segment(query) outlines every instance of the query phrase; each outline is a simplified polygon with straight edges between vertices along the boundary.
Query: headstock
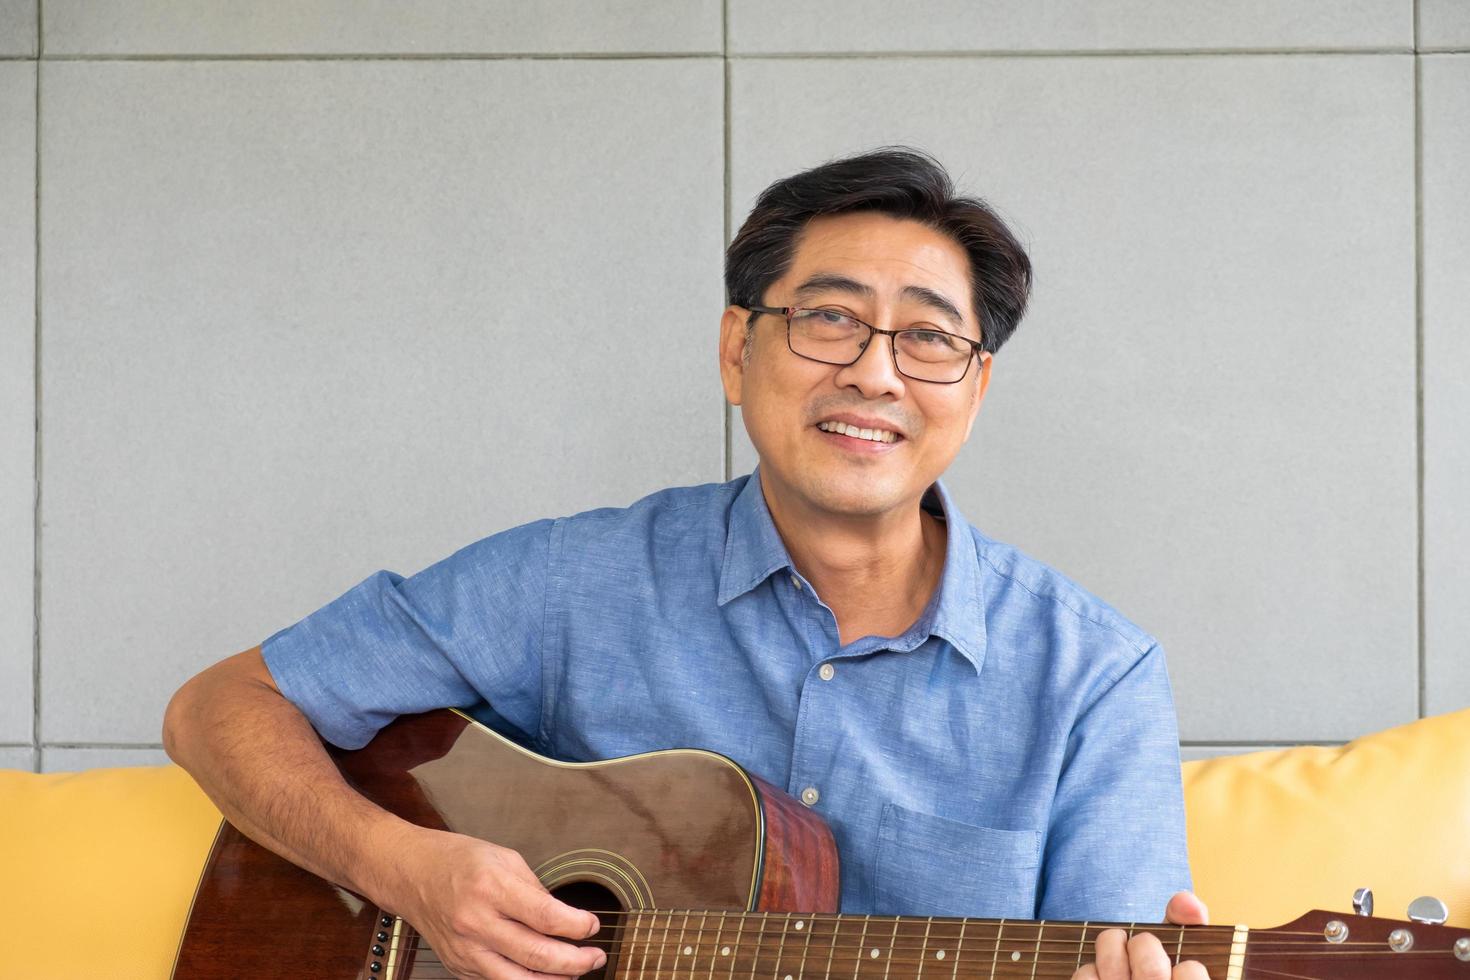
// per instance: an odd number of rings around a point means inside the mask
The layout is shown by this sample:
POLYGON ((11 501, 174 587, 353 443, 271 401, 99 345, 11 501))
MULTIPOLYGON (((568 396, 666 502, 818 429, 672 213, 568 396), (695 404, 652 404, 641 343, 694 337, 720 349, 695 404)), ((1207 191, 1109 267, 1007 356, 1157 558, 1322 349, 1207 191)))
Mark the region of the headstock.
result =
POLYGON ((1373 917, 1372 892, 1360 888, 1353 897, 1354 914, 1314 910, 1282 926, 1270 929, 1251 929, 1246 946, 1243 975, 1251 980, 1291 980, 1297 978, 1344 980, 1470 980, 1470 928, 1444 926, 1447 913, 1444 903, 1432 897, 1421 897, 1410 904, 1406 920, 1373 917))

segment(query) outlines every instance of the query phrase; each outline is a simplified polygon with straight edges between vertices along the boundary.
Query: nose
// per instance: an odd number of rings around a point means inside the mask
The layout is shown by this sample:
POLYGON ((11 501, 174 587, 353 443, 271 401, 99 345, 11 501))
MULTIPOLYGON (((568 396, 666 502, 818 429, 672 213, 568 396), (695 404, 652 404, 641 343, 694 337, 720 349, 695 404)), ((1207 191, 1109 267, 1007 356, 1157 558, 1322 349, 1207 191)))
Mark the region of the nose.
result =
POLYGON ((887 396, 902 398, 905 391, 905 379, 897 371, 892 337, 873 333, 863 351, 853 363, 838 369, 833 381, 840 387, 854 387, 867 399, 874 400, 887 396))

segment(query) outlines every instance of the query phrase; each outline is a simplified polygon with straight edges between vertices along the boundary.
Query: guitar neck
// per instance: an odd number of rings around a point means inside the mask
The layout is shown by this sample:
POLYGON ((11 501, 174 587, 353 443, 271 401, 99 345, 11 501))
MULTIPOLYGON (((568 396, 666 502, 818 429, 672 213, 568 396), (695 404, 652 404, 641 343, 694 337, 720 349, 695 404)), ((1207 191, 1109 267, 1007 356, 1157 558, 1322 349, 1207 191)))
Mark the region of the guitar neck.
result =
POLYGON ((623 980, 792 980, 813 976, 836 980, 987 980, 993 978, 1069 977, 1093 956, 1097 935, 1106 929, 1122 929, 1130 935, 1147 931, 1157 937, 1172 962, 1199 960, 1215 980, 1239 980, 1244 962, 1246 929, 1229 926, 1181 926, 1146 923, 1070 922, 786 913, 651 910, 630 912, 622 917, 617 973, 623 980))

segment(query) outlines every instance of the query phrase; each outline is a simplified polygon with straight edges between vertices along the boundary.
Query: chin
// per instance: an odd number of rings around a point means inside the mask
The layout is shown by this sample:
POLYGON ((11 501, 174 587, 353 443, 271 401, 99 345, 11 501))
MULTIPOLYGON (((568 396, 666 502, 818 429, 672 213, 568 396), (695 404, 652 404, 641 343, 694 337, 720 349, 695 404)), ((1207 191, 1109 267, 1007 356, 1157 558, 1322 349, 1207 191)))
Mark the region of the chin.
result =
POLYGON ((806 488, 809 499, 823 510, 850 516, 874 516, 885 513, 902 504, 906 496, 902 488, 891 486, 884 481, 874 480, 857 480, 849 478, 838 481, 817 481, 806 488))

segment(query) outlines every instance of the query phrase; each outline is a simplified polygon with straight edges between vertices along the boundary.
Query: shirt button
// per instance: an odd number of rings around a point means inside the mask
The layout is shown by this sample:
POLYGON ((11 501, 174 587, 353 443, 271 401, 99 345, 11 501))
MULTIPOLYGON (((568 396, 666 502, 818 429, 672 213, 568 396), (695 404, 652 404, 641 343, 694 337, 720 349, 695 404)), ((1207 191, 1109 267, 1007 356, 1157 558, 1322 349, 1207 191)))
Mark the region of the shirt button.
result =
POLYGON ((819 669, 819 677, 824 681, 830 681, 835 675, 835 667, 830 663, 823 663, 819 669))
POLYGON ((802 587, 802 583, 798 577, 792 574, 791 579, 792 584, 797 591, 801 591, 802 587))
POLYGON ((820 798, 818 790, 814 787, 809 786, 803 789, 800 794, 801 802, 809 807, 814 806, 820 798))

